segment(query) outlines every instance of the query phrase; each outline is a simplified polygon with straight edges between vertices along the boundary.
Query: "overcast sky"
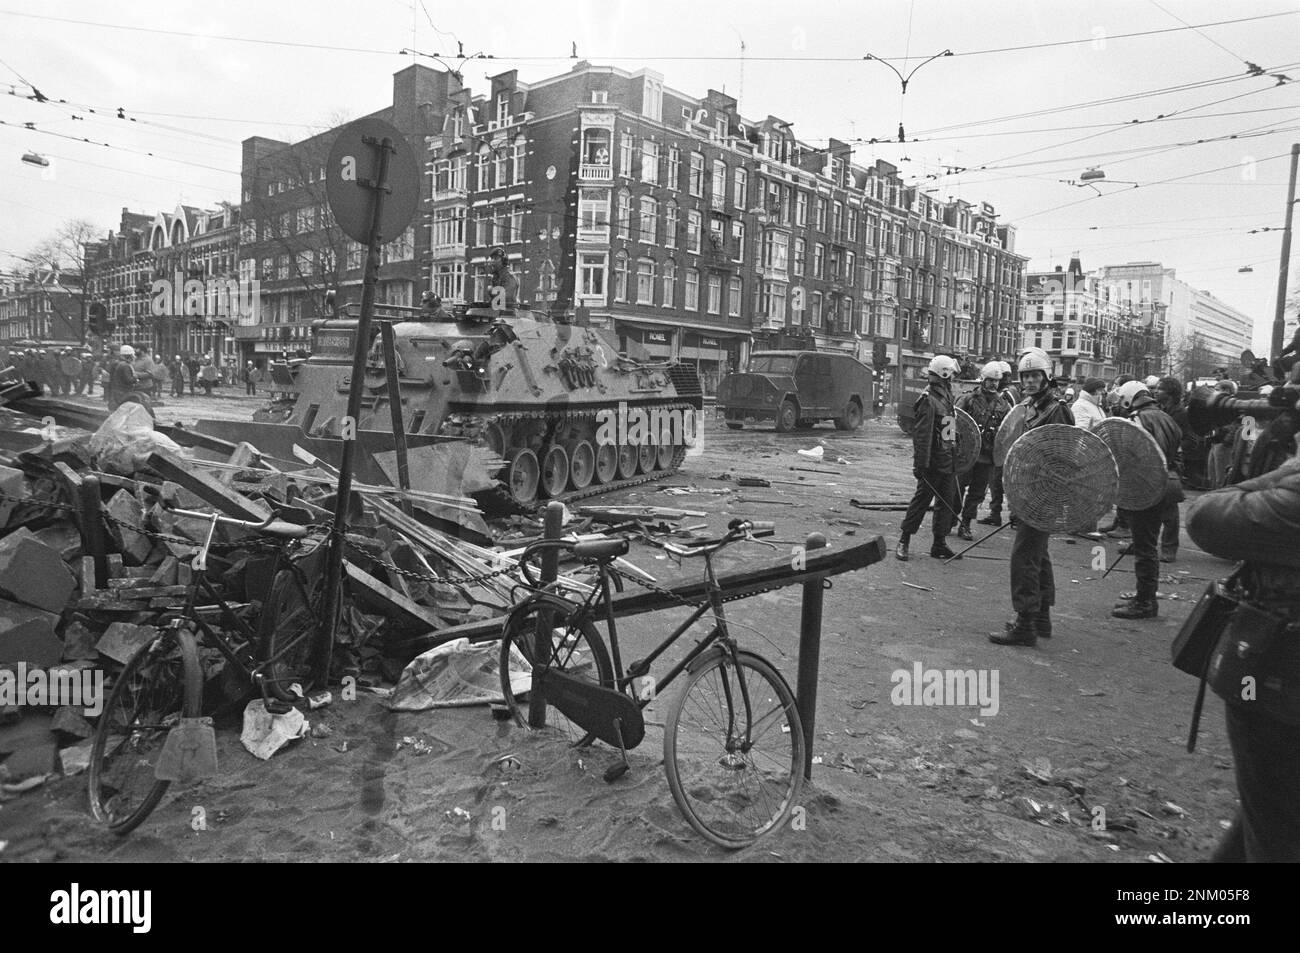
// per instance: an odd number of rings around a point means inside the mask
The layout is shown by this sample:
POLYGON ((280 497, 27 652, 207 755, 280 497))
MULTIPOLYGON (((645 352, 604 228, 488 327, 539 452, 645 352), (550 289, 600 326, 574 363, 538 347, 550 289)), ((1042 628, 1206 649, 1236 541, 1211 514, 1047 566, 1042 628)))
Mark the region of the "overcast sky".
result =
MULTIPOLYGON (((804 140, 896 138, 900 117, 912 142, 857 146, 856 160, 888 159, 916 178, 961 166, 973 171, 924 180, 942 194, 991 203, 1019 232, 1017 251, 1031 257, 1031 271, 1065 263, 1077 251, 1085 267, 1152 259, 1256 318, 1256 350, 1266 346, 1274 310, 1281 234, 1248 230, 1282 226, 1290 144, 1300 140, 1300 2, 1296 0, 998 0, 876 0, 853 2, 532 2, 450 3, 439 0, 344 2, 55 2, 21 5, 0 11, 0 83, 0 155, 8 171, 0 180, 0 268, 73 216, 113 229, 123 206, 146 212, 239 199, 239 141, 253 134, 296 140, 342 116, 367 114, 391 102, 391 74, 412 62, 398 50, 487 52, 495 59, 471 61, 463 73, 476 92, 487 90, 486 76, 516 67, 525 83, 568 70, 572 47, 593 63, 660 70, 669 86, 694 96, 716 87, 738 97, 745 116, 786 118, 804 140), (918 69, 902 103, 897 78, 884 64, 862 60, 866 53, 891 59, 904 74, 945 48, 954 52, 918 69), (1067 183, 1094 165, 1107 173, 1102 193, 1067 183), (1246 76, 1247 61, 1297 82, 1246 76), (28 121, 45 130, 109 145, 76 142, 20 128, 28 121), (19 162, 29 150, 51 159, 45 171, 19 162), (29 83, 67 106, 31 102, 29 83), (976 52, 1073 40, 1083 43, 998 52, 976 52), (1067 110, 1062 107, 1123 96, 1131 100, 1067 110), (1210 84, 1162 95, 1135 95, 1195 83, 1210 84), (1193 25, 1244 18, 1250 21, 1191 30, 1193 25), (1121 33, 1176 30, 1124 39, 1121 33), (1195 144, 1240 132, 1248 137, 1195 144)), ((1300 241, 1293 244, 1292 284, 1295 288, 1300 241)))

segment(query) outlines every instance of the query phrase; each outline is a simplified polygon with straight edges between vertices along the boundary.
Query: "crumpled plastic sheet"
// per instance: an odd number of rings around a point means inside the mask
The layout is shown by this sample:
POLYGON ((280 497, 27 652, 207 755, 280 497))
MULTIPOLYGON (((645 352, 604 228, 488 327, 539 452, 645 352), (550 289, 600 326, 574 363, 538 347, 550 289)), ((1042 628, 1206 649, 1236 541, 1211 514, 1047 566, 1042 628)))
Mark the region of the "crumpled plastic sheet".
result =
POLYGON ((98 459, 100 468, 109 472, 130 476, 145 465, 151 453, 158 449, 181 454, 182 448, 167 436, 155 431, 152 417, 147 409, 138 403, 131 401, 121 405, 107 417, 89 441, 89 449, 98 459))
MULTIPOLYGON (((499 641, 471 645, 467 639, 458 639, 424 652, 411 661, 403 671, 388 701, 391 710, 417 711, 446 707, 505 703, 500 687, 499 666, 499 641)), ((512 690, 517 695, 531 689, 531 667, 522 654, 512 645, 510 672, 512 690)))
POLYGON ((310 724, 301 711, 295 708, 284 714, 273 714, 267 711, 263 699, 256 699, 247 705, 244 714, 241 742, 247 751, 262 760, 267 760, 291 741, 304 737, 310 729, 310 724))

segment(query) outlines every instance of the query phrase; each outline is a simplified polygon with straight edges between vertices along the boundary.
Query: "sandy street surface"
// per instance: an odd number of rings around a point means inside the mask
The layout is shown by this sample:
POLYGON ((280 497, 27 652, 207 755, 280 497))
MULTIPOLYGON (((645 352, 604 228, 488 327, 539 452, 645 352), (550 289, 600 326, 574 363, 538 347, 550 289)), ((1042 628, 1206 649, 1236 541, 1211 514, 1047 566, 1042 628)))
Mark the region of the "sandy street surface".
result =
MULTIPOLYGON (((99 831, 86 812, 85 775, 58 781, 0 805, 0 840, 10 841, 0 860, 590 860, 1145 861, 1157 854, 1174 861, 1204 860, 1234 807, 1235 788, 1219 699, 1209 694, 1197 752, 1184 750, 1196 685, 1169 664, 1169 645, 1207 580, 1226 573, 1227 564, 1183 542, 1177 563, 1164 566, 1159 620, 1127 623, 1108 616, 1115 599, 1134 588, 1131 560, 1102 582, 1091 541, 1056 537, 1050 545, 1059 589, 1054 638, 1033 648, 996 647, 984 637, 1009 619, 1009 530, 947 567, 928 557, 928 524, 907 564, 892 559, 838 578, 826 596, 813 783, 805 789, 803 822, 735 855, 710 846, 692 832, 672 802, 662 767, 663 702, 651 705, 646 741, 631 754, 633 772, 611 785, 600 776, 617 755, 604 746, 574 753, 552 732, 529 734, 477 708, 394 714, 369 694, 308 715, 327 729, 260 763, 241 748, 233 725, 218 730, 221 774, 208 782, 173 787, 143 827, 124 839, 99 831), (891 703, 892 672, 922 668, 992 670, 999 674, 999 711, 983 717, 976 708, 897 706, 891 703)), ((883 535, 893 547, 902 513, 856 510, 848 500, 905 500, 911 489, 909 440, 892 424, 871 421, 853 435, 829 428, 778 436, 767 424, 732 433, 709 417, 704 451, 671 480, 600 498, 600 502, 650 504, 706 511, 715 531, 736 515, 775 520, 782 550, 821 530, 835 547, 883 535), (827 460, 848 459, 834 476, 789 470, 809 464, 794 452, 822 441, 827 460), (794 481, 802 485, 740 490, 721 473, 794 481), (669 495, 667 486, 731 492, 669 495)), ((774 660, 793 683, 801 593, 796 586, 728 604, 742 642, 774 660)), ((159 411, 160 419, 248 415, 261 401, 243 397, 185 398, 159 411)), ((626 659, 684 616, 675 612, 635 617, 620 625, 626 659)), ((664 583, 684 577, 657 550, 637 544, 630 558, 664 583)), ((773 552, 752 543, 733 546, 717 565, 723 571, 773 552)), ((1107 540, 1104 558, 1114 559, 1116 542, 1107 540)))

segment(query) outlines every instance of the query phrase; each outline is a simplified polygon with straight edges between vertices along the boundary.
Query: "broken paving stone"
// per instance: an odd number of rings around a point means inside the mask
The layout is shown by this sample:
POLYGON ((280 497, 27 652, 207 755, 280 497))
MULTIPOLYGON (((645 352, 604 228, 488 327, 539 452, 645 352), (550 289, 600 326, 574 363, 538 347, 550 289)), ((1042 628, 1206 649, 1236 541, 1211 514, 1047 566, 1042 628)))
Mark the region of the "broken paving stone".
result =
POLYGON ((122 555, 134 564, 139 565, 147 558, 152 548, 152 541, 140 531, 143 529, 143 517, 139 502, 125 490, 119 490, 110 500, 105 511, 112 519, 110 524, 114 537, 121 540, 122 555))
POLYGON ((157 627, 146 625, 142 626, 124 622, 116 622, 110 625, 96 646, 98 652, 124 665, 145 645, 158 636, 157 627))
POLYGON ((58 747, 53 741, 32 744, 15 751, 0 766, 0 771, 7 775, 8 781, 12 782, 51 774, 55 772, 58 760, 58 747))
MULTIPOLYGON (((6 466, 0 466, 0 496, 18 498, 26 497, 26 491, 24 475, 22 471, 6 466)), ((0 499, 0 527, 6 525, 13 510, 21 504, 8 499, 0 499)))
MULTIPOLYGON (((95 731, 82 714, 81 709, 65 705, 60 707, 55 713, 51 725, 51 730, 71 735, 80 738, 89 738, 95 731)), ((86 699, 88 703, 92 700, 86 699)))
POLYGON ((93 739, 60 750, 59 755, 64 776, 72 776, 88 769, 93 748, 93 739))
POLYGON ((49 731, 53 717, 43 712, 39 712, 28 709, 18 722, 0 727, 0 755, 12 752, 33 744, 38 744, 55 741, 49 731))
POLYGON ((0 594, 5 594, 12 599, 52 613, 59 613, 64 609, 76 585, 76 580, 68 570, 58 552, 36 539, 35 535, 24 529, 0 540, 0 594))
POLYGON ((52 613, 0 599, 0 665, 24 662, 40 667, 47 667, 58 662, 62 655, 64 647, 55 632, 60 617, 52 613))
POLYGON ((74 523, 62 521, 36 531, 33 536, 40 542, 56 551, 65 562, 73 561, 82 555, 82 544, 81 533, 74 523))

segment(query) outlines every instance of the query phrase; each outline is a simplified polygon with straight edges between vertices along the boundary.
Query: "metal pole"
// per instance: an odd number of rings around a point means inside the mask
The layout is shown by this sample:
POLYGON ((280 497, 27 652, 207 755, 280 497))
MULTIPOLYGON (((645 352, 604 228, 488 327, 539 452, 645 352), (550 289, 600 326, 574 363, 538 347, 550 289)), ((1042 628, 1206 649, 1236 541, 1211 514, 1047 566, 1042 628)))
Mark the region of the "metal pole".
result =
MULTIPOLYGON (((539 613, 534 635, 534 669, 547 663, 553 654, 552 637, 553 628, 551 614, 545 611, 539 613)), ((530 692, 529 725, 535 730, 546 726, 546 701, 544 693, 535 678, 530 692)), ((544 519, 544 539, 557 540, 561 537, 564 511, 564 505, 557 500, 547 504, 544 519)), ((541 557, 540 578, 543 587, 556 580, 558 573, 558 548, 551 547, 544 550, 541 557)))
POLYGON ((360 312, 355 343, 346 417, 343 422, 343 441, 334 518, 331 530, 324 583, 323 617, 318 644, 319 656, 318 681, 328 679, 334 637, 335 606, 342 581, 342 567, 356 443, 366 359, 379 263, 379 252, 382 241, 380 226, 388 187, 387 182, 390 155, 395 151, 391 139, 386 137, 380 142, 368 137, 367 142, 378 151, 377 173, 374 181, 366 184, 372 191, 371 222, 360 312))
MULTIPOLYGON (((396 363, 394 334, 391 322, 383 321, 380 326, 383 354, 385 365, 391 424, 394 439, 398 476, 398 487, 404 492, 410 490, 410 483, 407 441, 404 426, 401 394, 396 363)), ((401 508, 408 516, 412 515, 413 507, 409 496, 403 495, 400 502, 401 508)))
POLYGON ((85 555, 93 557, 94 565, 95 585, 97 589, 106 588, 109 576, 107 555, 104 538, 104 524, 102 512, 102 501, 99 478, 92 475, 84 476, 78 489, 83 547, 85 555))
POLYGON ((1284 345, 1285 313, 1294 206, 1296 202, 1297 168, 1300 163, 1300 143, 1292 144, 1288 194, 1285 212, 1285 225, 1283 235, 1275 316, 1272 332, 1271 359, 1275 361, 1279 358, 1284 345))
MULTIPOLYGON (((811 779, 812 773, 821 632, 826 579, 816 578, 803 584, 799 651, 797 665, 796 699, 803 731, 805 751, 805 778, 811 779)), ((827 540, 820 532, 807 535, 804 546, 806 552, 826 547, 827 540)))

